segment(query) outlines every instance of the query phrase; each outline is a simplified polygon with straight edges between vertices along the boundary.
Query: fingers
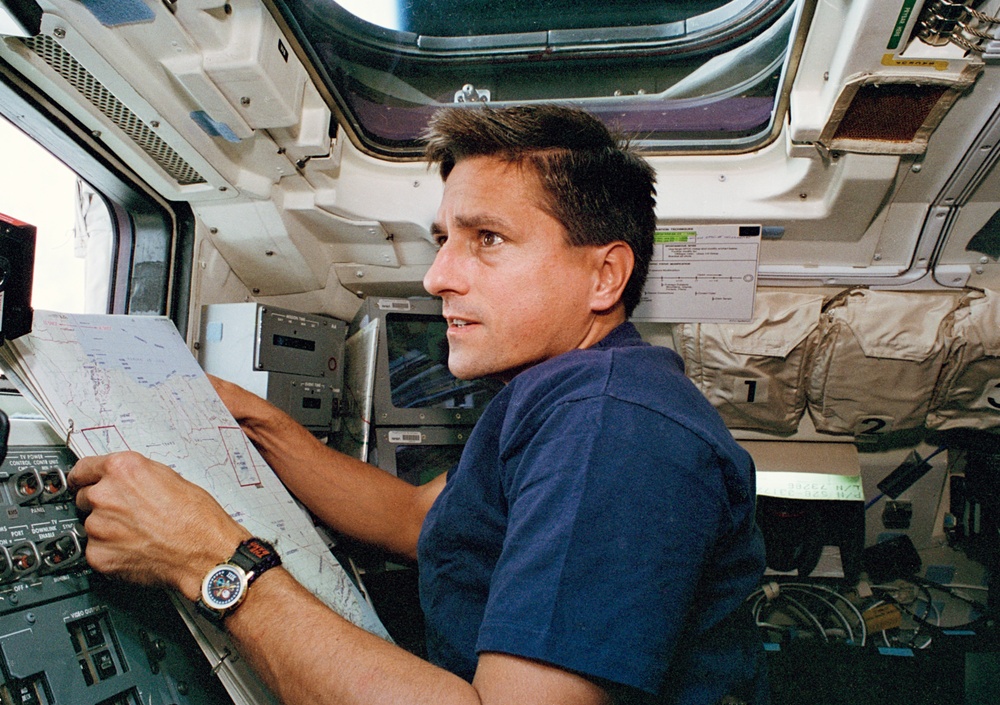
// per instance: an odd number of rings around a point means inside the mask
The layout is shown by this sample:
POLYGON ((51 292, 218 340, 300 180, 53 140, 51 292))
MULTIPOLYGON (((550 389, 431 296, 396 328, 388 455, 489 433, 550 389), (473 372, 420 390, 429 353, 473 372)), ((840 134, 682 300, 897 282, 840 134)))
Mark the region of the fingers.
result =
POLYGON ((106 475, 111 456, 100 456, 83 458, 77 461, 66 477, 69 490, 74 496, 77 508, 82 512, 88 514, 93 512, 94 506, 90 498, 90 490, 106 475))
POLYGON ((81 487, 95 483, 110 472, 140 468, 144 464, 153 462, 136 452, 132 451, 122 451, 101 456, 87 457, 78 460, 67 476, 70 487, 81 487))
POLYGON ((210 374, 206 375, 214 388, 216 393, 233 416, 238 422, 245 414, 245 408, 248 392, 238 385, 210 374))
POLYGON ((78 492, 81 488, 96 483, 102 475, 102 468, 100 459, 91 457, 78 460, 67 475, 67 483, 71 492, 75 491, 78 492))
POLYGON ((86 513, 85 526, 88 536, 87 559, 93 570, 144 584, 160 584, 179 588, 186 596, 197 596, 201 579, 211 566, 228 557, 248 532, 233 520, 209 493, 186 480, 169 467, 131 451, 80 460, 67 476, 75 492, 77 508, 86 513))
POLYGON ((75 495, 74 500, 77 507, 82 514, 90 514, 93 510, 93 506, 88 497, 88 487, 81 487, 75 491, 75 495))
POLYGON ((241 386, 235 383, 211 374, 205 373, 217 393, 223 400, 228 402, 229 399, 249 394, 249 392, 241 386))
POLYGON ((91 490, 105 476, 107 455, 103 457, 89 457, 78 460, 67 475, 67 486, 79 511, 84 514, 89 515, 94 511, 94 505, 91 499, 91 490))
POLYGON ((221 395, 221 391, 224 387, 230 383, 212 374, 206 373, 206 376, 215 389, 217 393, 221 395))

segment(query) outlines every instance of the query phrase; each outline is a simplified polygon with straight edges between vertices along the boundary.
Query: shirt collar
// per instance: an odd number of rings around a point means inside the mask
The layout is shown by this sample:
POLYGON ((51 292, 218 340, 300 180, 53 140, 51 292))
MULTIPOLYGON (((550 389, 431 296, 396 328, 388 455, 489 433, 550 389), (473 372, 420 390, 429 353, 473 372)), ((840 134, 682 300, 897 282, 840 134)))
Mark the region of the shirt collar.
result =
POLYGON ((621 347, 640 345, 645 344, 635 326, 631 322, 627 321, 620 324, 611 331, 602 339, 592 346, 594 349, 607 349, 621 347))

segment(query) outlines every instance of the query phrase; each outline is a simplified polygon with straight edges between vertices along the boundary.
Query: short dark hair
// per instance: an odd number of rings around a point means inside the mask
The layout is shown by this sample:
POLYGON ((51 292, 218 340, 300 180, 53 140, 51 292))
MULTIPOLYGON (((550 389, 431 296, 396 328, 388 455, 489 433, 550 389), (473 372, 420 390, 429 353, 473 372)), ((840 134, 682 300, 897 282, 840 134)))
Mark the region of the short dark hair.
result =
POLYGON ((634 269, 622 297, 627 317, 631 315, 640 299, 652 255, 655 226, 655 173, 650 165, 632 149, 627 140, 611 131, 603 122, 583 110, 551 104, 494 108, 489 107, 451 108, 439 110, 432 118, 425 134, 427 160, 439 164, 442 179, 446 180, 457 162, 466 158, 480 156, 497 157, 534 168, 549 198, 542 206, 566 228, 569 244, 577 246, 602 245, 621 240, 631 248, 635 260, 634 269))

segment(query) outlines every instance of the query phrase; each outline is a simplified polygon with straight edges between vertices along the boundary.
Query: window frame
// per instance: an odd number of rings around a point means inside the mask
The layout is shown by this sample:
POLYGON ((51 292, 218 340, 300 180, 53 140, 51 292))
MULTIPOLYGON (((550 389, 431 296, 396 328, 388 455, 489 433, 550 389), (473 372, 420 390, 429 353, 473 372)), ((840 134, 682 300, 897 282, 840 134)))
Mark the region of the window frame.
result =
POLYGON ((190 258, 193 251, 193 216, 186 204, 172 204, 163 200, 118 162, 72 117, 42 95, 6 62, 0 59, 0 114, 44 148, 90 185, 102 198, 110 213, 114 236, 107 314, 169 315, 184 336, 187 327, 191 266, 178 266, 179 258, 190 258))
MULTIPOLYGON (((386 61, 399 59, 443 62, 450 65, 493 59, 530 61, 524 57, 545 48, 518 40, 531 38, 526 35, 495 35, 481 39, 495 42, 494 46, 478 45, 467 38, 420 38, 416 34, 384 29, 358 18, 340 6, 332 5, 328 14, 346 30, 335 33, 352 51, 374 53, 386 61), (407 39, 405 44, 394 43, 399 36, 407 39), (450 39, 458 41, 451 47, 450 39)), ((745 6, 767 7, 768 12, 751 18, 753 25, 772 24, 790 11, 793 15, 788 51, 783 55, 778 88, 773 97, 771 116, 767 127, 749 137, 724 138, 717 141, 662 140, 660 144, 646 144, 636 140, 635 146, 648 155, 672 154, 743 154, 759 149, 777 138, 784 126, 791 87, 805 40, 805 32, 816 5, 816 0, 735 0, 745 6)), ((332 79, 330 68, 324 63, 316 47, 303 40, 306 33, 285 0, 265 0, 269 9, 322 89, 338 123, 352 143, 365 154, 394 161, 410 161, 422 158, 418 142, 412 137, 407 144, 392 144, 378 139, 359 119, 341 83, 332 79)), ((666 53, 665 46, 654 39, 639 37, 613 44, 593 42, 567 44, 557 52, 560 59, 586 61, 612 50, 620 52, 622 59, 666 53)), ((712 35, 700 35, 698 40, 686 46, 674 47, 673 59, 683 56, 698 56, 714 48, 712 35)), ((567 99, 554 96, 546 100, 587 105, 585 99, 567 99)), ((441 102, 433 107, 444 107, 455 103, 441 102)), ((515 99, 510 103, 524 103, 515 99)), ((735 3, 713 11, 717 12, 735 3)))

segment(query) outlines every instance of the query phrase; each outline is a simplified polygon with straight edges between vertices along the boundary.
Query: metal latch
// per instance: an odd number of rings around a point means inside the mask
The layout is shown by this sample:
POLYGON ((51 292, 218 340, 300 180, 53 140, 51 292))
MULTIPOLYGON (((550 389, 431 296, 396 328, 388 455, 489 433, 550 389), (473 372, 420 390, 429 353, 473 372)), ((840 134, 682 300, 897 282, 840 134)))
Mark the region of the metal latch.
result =
POLYGON ((491 98, 491 93, 489 89, 477 89, 470 83, 463 86, 460 90, 455 93, 454 98, 454 103, 468 103, 489 102, 491 98))

